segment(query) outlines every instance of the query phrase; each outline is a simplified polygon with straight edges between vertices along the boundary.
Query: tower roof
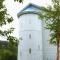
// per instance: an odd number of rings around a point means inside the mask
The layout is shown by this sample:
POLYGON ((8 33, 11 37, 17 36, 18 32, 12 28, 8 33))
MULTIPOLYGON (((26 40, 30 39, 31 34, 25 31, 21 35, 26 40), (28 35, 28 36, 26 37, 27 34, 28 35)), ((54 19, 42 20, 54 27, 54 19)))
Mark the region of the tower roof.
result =
POLYGON ((41 7, 38 6, 34 4, 30 3, 30 4, 23 8, 17 15, 19 18, 21 14, 22 15, 24 14, 31 13, 38 14, 39 11, 40 13, 41 7))

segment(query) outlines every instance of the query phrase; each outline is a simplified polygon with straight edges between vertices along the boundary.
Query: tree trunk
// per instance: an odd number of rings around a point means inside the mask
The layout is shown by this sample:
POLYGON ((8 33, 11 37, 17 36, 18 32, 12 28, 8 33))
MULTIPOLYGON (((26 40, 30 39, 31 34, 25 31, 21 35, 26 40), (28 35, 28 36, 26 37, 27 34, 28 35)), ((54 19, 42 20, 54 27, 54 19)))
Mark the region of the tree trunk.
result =
POLYGON ((57 59, 55 60, 59 60, 59 37, 57 40, 57 59))
POLYGON ((60 57, 60 53, 59 50, 60 52, 59 46, 60 48, 60 33, 58 31, 57 36, 57 59, 55 60, 60 60, 59 55, 60 57))

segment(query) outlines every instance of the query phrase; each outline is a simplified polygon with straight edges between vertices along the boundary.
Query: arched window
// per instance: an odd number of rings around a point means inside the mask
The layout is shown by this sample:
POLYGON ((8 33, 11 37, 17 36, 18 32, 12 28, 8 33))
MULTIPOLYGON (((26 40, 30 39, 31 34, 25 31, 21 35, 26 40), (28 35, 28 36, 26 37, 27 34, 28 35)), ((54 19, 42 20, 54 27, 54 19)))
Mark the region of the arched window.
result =
POLYGON ((22 56, 22 52, 20 52, 20 56, 22 56))
POLYGON ((31 48, 29 48, 29 54, 31 54, 31 48))
POLYGON ((29 34, 29 39, 31 39, 31 34, 29 34))
POLYGON ((40 45, 38 45, 38 50, 40 50, 40 45))

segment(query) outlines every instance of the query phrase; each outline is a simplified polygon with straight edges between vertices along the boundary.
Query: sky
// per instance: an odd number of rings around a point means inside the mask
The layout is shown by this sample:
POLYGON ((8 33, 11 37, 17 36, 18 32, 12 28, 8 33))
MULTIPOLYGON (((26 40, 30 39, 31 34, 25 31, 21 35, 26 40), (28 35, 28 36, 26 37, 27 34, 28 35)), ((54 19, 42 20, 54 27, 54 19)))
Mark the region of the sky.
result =
POLYGON ((5 0, 5 2, 6 6, 10 13, 14 12, 13 11, 17 13, 19 11, 22 9, 24 8, 22 7, 24 7, 30 3, 32 3, 40 6, 44 6, 51 5, 51 0, 23 0, 23 3, 14 2, 14 0, 5 0))
POLYGON ((10 27, 14 27, 15 29, 14 33, 12 35, 19 38, 19 25, 17 15, 18 11, 19 13, 20 11, 21 10, 30 3, 37 4, 35 5, 41 6, 45 6, 46 8, 47 5, 51 5, 51 3, 52 5, 51 0, 23 0, 23 3, 15 2, 13 1, 15 0, 5 0, 4 3, 5 4, 9 14, 14 18, 14 21, 9 25, 3 26, 3 29, 8 29, 10 27))

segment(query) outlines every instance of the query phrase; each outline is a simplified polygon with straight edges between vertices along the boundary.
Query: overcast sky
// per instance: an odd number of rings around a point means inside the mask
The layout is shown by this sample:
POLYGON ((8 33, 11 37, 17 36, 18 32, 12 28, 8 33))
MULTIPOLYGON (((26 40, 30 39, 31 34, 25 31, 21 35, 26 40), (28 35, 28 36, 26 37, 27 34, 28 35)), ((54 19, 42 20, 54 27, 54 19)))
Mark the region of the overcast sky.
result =
POLYGON ((23 8, 25 6, 30 3, 33 3, 40 6, 44 6, 51 5, 51 0, 23 0, 23 5, 22 3, 14 2, 14 0, 6 0, 5 5, 6 3, 6 6, 11 14, 13 14, 13 11, 17 13, 17 12, 23 8))
POLYGON ((5 0, 4 4, 5 4, 8 10, 8 12, 14 19, 13 23, 10 25, 5 26, 2 28, 7 29, 9 27, 15 27, 16 28, 13 35, 17 37, 20 35, 18 34, 19 32, 19 26, 18 22, 17 13, 27 5, 30 3, 32 3, 40 6, 44 6, 51 5, 51 0, 23 0, 23 3, 14 2, 14 0, 5 0))

